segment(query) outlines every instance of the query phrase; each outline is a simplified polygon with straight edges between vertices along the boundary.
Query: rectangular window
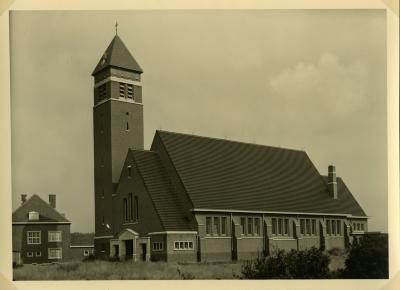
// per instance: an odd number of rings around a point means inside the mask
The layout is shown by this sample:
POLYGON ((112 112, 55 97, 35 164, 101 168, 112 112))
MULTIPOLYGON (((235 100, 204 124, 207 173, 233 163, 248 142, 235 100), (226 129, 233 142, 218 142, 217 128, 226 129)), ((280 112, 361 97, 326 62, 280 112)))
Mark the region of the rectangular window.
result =
POLYGON ((206 217, 206 233, 207 235, 211 235, 211 217, 206 217))
POLYGON ((35 221, 39 220, 39 213, 35 211, 29 211, 28 216, 29 221, 35 221))
POLYGON ((278 234, 281 235, 282 233, 282 220, 280 217, 278 220, 278 234))
POLYGON ((248 219, 247 217, 247 233, 248 235, 252 235, 253 233, 253 218, 249 217, 248 219))
POLYGON ((27 257, 33 257, 33 254, 35 253, 31 252, 27 252, 27 257))
POLYGON ((337 220, 337 229, 336 233, 339 235, 341 235, 341 221, 339 220, 337 220))
POLYGON ((227 230, 227 218, 225 217, 221 217, 221 233, 222 235, 226 235, 227 233, 226 228, 227 230))
POLYGON ((260 235, 260 220, 259 218, 255 218, 254 221, 254 227, 255 233, 256 235, 260 235))
POLYGON ((135 220, 139 220, 139 203, 138 196, 135 196, 134 199, 134 203, 135 207, 134 212, 135 210, 135 220))
POLYGON ((129 198, 129 218, 132 222, 134 219, 134 211, 133 198, 133 194, 131 193, 128 194, 129 198))
POLYGON ((312 221, 312 235, 316 235, 316 221, 314 218, 312 221))
POLYGON ((128 176, 128 178, 131 178, 132 176, 132 168, 129 164, 129 166, 127 166, 128 176))
POLYGON ((27 244, 41 244, 41 231, 28 231, 27 234, 27 244))
POLYGON ((276 235, 277 234, 276 225, 276 219, 274 218, 272 218, 272 234, 276 235))
POLYGON ((360 228, 362 232, 363 230, 364 232, 364 224, 361 223, 360 226, 362 227, 360 228))
POLYGON ((162 251, 163 249, 163 242, 153 242, 153 251, 162 251))
POLYGON ((331 234, 331 221, 329 220, 326 221, 326 226, 327 234, 331 234))
POLYGON ((307 235, 310 235, 311 233, 310 219, 306 219, 306 231, 307 235))
POLYGON ((193 250, 193 242, 189 241, 178 241, 174 242, 174 250, 193 250))
POLYGON ((300 221, 300 230, 301 234, 303 234, 304 236, 305 232, 305 221, 306 220, 302 219, 300 221))
POLYGON ((332 220, 331 222, 332 226, 332 235, 336 235, 336 220, 332 220))
POLYGON ((41 253, 42 252, 38 251, 35 253, 36 257, 41 257, 41 253))
POLYGON ((284 219, 284 234, 287 235, 288 235, 289 229, 289 221, 288 219, 284 219))
POLYGON ((219 217, 213 217, 213 223, 214 221, 213 228, 213 233, 214 235, 218 235, 220 234, 220 230, 219 223, 220 222, 219 217))
POLYGON ((51 242, 61 242, 62 240, 62 232, 60 231, 48 231, 48 241, 51 242))
POLYGON ((62 259, 62 249, 60 248, 48 248, 48 259, 62 259))
POLYGON ((127 200, 125 197, 123 200, 123 213, 124 221, 127 221, 128 219, 128 207, 127 200))
POLYGON ((242 234, 245 235, 246 231, 245 233, 245 227, 246 221, 245 217, 241 217, 240 223, 241 223, 242 234))

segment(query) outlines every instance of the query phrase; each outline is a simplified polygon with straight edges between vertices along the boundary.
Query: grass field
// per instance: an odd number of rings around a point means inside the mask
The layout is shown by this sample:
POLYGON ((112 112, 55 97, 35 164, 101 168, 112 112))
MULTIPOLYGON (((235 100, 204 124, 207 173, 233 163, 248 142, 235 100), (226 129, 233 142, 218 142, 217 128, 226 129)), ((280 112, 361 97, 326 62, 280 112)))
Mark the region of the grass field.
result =
MULTIPOLYGON (((14 280, 148 280, 152 279, 156 280, 169 279, 167 280, 184 279, 240 279, 242 276, 241 271, 242 263, 202 263, 184 264, 160 262, 153 262, 145 263, 141 262, 133 263, 132 261, 120 262, 97 261, 91 262, 68 262, 60 264, 25 265, 21 267, 14 269, 14 280)), ((330 263, 329 267, 331 271, 344 267, 345 255, 335 253, 330 256, 330 263)))

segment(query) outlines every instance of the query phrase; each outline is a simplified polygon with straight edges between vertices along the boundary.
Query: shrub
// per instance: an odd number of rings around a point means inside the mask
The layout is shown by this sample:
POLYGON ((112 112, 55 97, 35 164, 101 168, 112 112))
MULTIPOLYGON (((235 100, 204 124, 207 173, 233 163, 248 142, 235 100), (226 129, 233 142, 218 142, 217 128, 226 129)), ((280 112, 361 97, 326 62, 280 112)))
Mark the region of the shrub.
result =
POLYGON ((267 258, 259 257, 255 260, 246 262, 242 268, 242 273, 244 278, 251 279, 323 279, 329 277, 329 270, 328 266, 330 261, 329 256, 322 251, 314 247, 310 249, 301 251, 293 250, 289 252, 279 250, 267 258))
POLYGON ((388 243, 387 236, 381 235, 367 235, 362 237, 359 241, 355 240, 352 245, 348 256, 345 262, 346 267, 342 274, 342 278, 350 278, 384 279, 388 279, 388 243))

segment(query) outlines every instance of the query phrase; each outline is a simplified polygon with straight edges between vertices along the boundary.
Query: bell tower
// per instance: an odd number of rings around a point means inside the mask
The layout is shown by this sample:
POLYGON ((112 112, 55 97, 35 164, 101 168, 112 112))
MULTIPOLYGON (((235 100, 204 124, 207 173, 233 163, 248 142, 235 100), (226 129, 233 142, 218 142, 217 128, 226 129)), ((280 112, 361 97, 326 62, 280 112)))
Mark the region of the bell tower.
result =
POLYGON ((113 199, 123 165, 129 148, 143 149, 144 138, 143 127, 143 115, 142 92, 141 75, 143 71, 119 37, 116 29, 116 34, 109 45, 92 73, 94 80, 94 95, 93 118, 94 142, 94 183, 95 205, 95 251, 97 256, 104 257, 109 256, 109 239, 115 234, 113 223, 113 199))

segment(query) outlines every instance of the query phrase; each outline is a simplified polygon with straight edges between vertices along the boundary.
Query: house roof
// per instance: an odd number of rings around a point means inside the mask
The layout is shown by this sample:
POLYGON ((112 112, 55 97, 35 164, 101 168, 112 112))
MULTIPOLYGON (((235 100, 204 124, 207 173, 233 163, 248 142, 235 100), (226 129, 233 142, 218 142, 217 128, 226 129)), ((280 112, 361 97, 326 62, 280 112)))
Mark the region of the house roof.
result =
POLYGON ((133 71, 140 73, 143 73, 143 70, 131 54, 127 48, 117 34, 115 36, 109 45, 101 58, 98 63, 92 74, 93 75, 107 67, 115 67, 133 71))
POLYGON ((159 216, 162 224, 166 230, 190 230, 189 222, 184 219, 184 213, 183 208, 173 190, 167 173, 160 160, 158 153, 149 151, 132 150, 131 151, 138 169, 142 177, 159 216))
POLYGON ((45 222, 71 222, 67 219, 49 204, 39 197, 38 195, 34 194, 26 201, 12 213, 12 222, 24 222, 28 223, 45 222), (39 220, 29 221, 28 215, 30 211, 35 211, 39 213, 39 220))
POLYGON ((220 209, 289 212, 320 213, 366 215, 340 177, 338 183, 338 200, 331 198, 324 177, 320 175, 308 156, 304 151, 273 147, 192 135, 162 131, 157 131, 164 146, 193 204, 195 209, 220 209))

